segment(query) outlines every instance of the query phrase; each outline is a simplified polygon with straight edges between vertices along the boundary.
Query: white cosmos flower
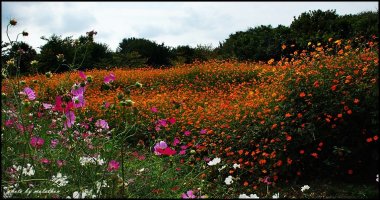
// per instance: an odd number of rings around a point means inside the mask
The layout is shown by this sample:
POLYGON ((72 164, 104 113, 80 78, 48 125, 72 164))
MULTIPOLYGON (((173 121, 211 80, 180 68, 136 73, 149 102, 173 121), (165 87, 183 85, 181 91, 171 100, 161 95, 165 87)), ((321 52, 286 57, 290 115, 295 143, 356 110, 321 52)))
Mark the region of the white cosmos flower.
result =
POLYGON ((34 171, 33 166, 30 166, 32 165, 28 163, 26 168, 23 168, 23 172, 21 172, 25 175, 29 176, 33 176, 35 173, 35 169, 34 171))
POLYGON ((234 169, 239 168, 240 168, 240 164, 238 164, 234 163, 233 167, 234 169))
POLYGON ((243 194, 242 194, 238 196, 240 197, 238 198, 243 199, 259 199, 259 198, 256 194, 252 194, 248 196, 249 195, 243 194))
POLYGON ((228 176, 225 180, 226 185, 231 185, 229 184, 233 183, 232 176, 230 176, 232 175, 228 176))
POLYGON ((273 195, 272 198, 274 199, 278 199, 279 197, 279 193, 277 193, 273 195))
POLYGON ((221 159, 219 158, 214 158, 214 159, 208 162, 207 164, 210 166, 216 165, 217 164, 221 162, 221 159))
POLYGON ((305 185, 301 187, 301 192, 305 192, 304 191, 309 189, 311 188, 307 185, 305 185))
POLYGON ((67 177, 68 176, 62 176, 62 174, 61 173, 57 173, 57 174, 55 177, 53 174, 52 181, 52 182, 56 184, 59 188, 60 187, 64 186, 68 184, 67 177))

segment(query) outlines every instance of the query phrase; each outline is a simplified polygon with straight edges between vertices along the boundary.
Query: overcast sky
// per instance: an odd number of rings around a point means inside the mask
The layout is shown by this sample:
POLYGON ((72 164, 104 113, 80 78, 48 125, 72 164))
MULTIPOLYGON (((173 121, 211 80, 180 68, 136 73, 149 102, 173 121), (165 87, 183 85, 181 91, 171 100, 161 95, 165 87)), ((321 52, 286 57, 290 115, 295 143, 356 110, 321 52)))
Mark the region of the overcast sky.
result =
POLYGON ((17 20, 17 25, 9 30, 11 39, 15 39, 17 34, 25 30, 29 33, 29 37, 22 37, 21 40, 29 44, 39 52, 38 47, 46 43, 40 36, 50 37, 53 33, 64 37, 71 36, 75 38, 89 31, 94 30, 98 32, 94 39, 98 42, 107 44, 111 50, 115 51, 122 39, 132 37, 149 39, 159 44, 163 43, 167 46, 175 47, 179 45, 188 45, 195 47, 199 44, 217 47, 219 43, 225 41, 229 36, 237 31, 244 31, 251 27, 262 25, 271 25, 275 27, 280 25, 290 26, 294 16, 298 17, 301 13, 319 9, 324 10, 335 10, 338 15, 355 14, 365 11, 378 11, 378 1, 362 2, 6 2, 2 1, 2 41, 8 41, 5 32, 9 20, 13 18, 17 20))

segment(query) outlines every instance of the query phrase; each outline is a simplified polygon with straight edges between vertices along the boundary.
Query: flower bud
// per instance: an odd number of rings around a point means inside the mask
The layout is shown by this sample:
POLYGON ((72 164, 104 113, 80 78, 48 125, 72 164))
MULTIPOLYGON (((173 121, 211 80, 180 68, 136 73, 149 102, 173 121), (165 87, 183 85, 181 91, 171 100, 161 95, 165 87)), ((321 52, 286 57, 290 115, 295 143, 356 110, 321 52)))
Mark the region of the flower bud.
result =
POLYGON ((45 75, 47 78, 51 78, 53 75, 50 71, 48 72, 46 72, 45 75))
POLYGON ((68 103, 72 100, 70 95, 66 94, 64 96, 63 94, 62 100, 67 103, 68 103))
POLYGON ((13 58, 9 60, 5 63, 9 66, 10 67, 16 66, 15 65, 15 60, 13 58))
POLYGON ((32 62, 30 63, 32 67, 37 67, 37 66, 39 62, 35 60, 32 60, 34 61, 30 61, 32 62))
POLYGON ((124 94, 120 92, 117 94, 117 98, 120 100, 122 100, 124 98, 124 94))
POLYGON ((141 88, 142 86, 142 84, 138 82, 136 82, 135 85, 136 87, 141 88))
POLYGON ((64 60, 64 54, 59 54, 55 56, 58 58, 56 59, 60 62, 63 62, 64 60))
POLYGON ((89 83, 91 83, 93 81, 93 77, 90 75, 88 75, 87 78, 86 78, 89 83))
POLYGON ((28 36, 28 32, 24 31, 22 33, 23 36, 28 36))
POLYGON ((17 23, 18 22, 14 19, 11 19, 9 23, 10 25, 15 26, 17 23))

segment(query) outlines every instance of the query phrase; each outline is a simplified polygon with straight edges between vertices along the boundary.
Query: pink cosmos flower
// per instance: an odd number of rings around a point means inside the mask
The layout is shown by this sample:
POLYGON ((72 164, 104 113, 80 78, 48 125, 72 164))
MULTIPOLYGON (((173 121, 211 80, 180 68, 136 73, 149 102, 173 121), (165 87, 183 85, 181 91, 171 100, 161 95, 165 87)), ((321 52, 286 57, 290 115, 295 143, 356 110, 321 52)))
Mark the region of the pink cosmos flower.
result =
POLYGON ((154 146, 154 151, 155 155, 160 155, 162 154, 157 151, 160 149, 162 150, 168 147, 166 143, 167 142, 161 141, 154 146))
POLYGON ((119 162, 115 161, 116 160, 111 160, 108 165, 108 166, 107 170, 110 171, 117 171, 118 170, 120 166, 119 162))
POLYGON ((104 77, 104 83, 107 84, 114 81, 115 79, 115 75, 111 72, 109 76, 104 77))
POLYGON ((186 154, 186 150, 180 150, 179 154, 182 155, 186 154))
POLYGON ((171 118, 167 120, 170 124, 174 124, 176 121, 176 119, 175 118, 171 118))
POLYGON ((175 146, 180 143, 180 140, 177 138, 175 138, 173 142, 173 146, 175 146))
POLYGON ((190 136, 191 132, 187 130, 187 131, 184 132, 185 137, 186 136, 190 136))
POLYGON ((262 178, 262 182, 268 185, 269 185, 273 182, 268 181, 269 177, 270 176, 266 176, 263 180, 262 178))
POLYGON ((47 158, 43 158, 39 161, 44 164, 49 164, 50 162, 47 158))
POLYGON ((69 128, 73 127, 71 126, 74 125, 75 121, 75 117, 76 119, 74 112, 72 111, 67 112, 65 114, 67 119, 66 120, 64 124, 65 128, 69 127, 67 128, 69 128))
POLYGON ((109 129, 108 123, 104 120, 100 119, 96 121, 95 126, 96 126, 103 129, 109 129))
POLYGON ((62 167, 65 163, 65 161, 61 160, 57 160, 57 164, 59 168, 62 167))
POLYGON ((52 109, 53 107, 53 105, 51 104, 46 103, 42 103, 42 104, 45 110, 46 109, 52 109))
POLYGON ((83 94, 80 94, 77 96, 72 97, 72 100, 75 108, 84 107, 85 103, 84 97, 83 94))
POLYGON ((168 126, 167 121, 166 119, 162 119, 158 120, 158 125, 165 127, 167 127, 168 126))
POLYGON ((42 138, 36 137, 32 137, 30 141, 30 143, 33 147, 38 148, 42 147, 44 143, 44 139, 42 138))
POLYGON ((14 121, 11 119, 5 121, 5 126, 7 126, 8 127, 12 125, 14 121))
POLYGON ((200 134, 206 134, 208 132, 204 129, 203 128, 200 132, 200 134))
POLYGON ((194 195, 192 190, 191 190, 187 191, 187 192, 182 194, 181 196, 183 199, 196 198, 196 196, 194 195))
POLYGON ((83 95, 85 90, 85 88, 80 86, 81 85, 76 83, 72 86, 71 93, 73 96, 83 95))
POLYGON ((27 95, 29 100, 35 100, 36 98, 35 92, 30 88, 28 87, 26 87, 23 92, 22 94, 23 94, 27 95))
POLYGON ((153 113, 157 113, 158 111, 159 110, 155 107, 153 107, 150 109, 153 113))
POLYGON ((55 148, 58 143, 59 143, 58 139, 55 139, 51 140, 51 146, 50 144, 51 148, 55 148))
POLYGON ((86 80, 87 78, 87 76, 83 73, 85 72, 79 71, 79 75, 82 79, 86 80))

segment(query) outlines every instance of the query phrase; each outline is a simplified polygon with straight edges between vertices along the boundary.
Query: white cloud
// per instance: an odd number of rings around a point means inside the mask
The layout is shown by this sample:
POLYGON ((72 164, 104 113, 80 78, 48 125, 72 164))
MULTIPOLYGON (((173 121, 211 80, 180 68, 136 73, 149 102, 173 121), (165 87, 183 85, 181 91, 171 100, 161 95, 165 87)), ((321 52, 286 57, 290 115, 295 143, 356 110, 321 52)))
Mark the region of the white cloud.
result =
POLYGON ((49 37, 54 34, 64 37, 85 35, 87 31, 94 30, 99 33, 94 37, 96 41, 108 44, 111 50, 115 50, 122 39, 131 37, 144 38, 173 47, 180 45, 189 45, 194 47, 198 44, 217 46, 236 31, 244 31, 251 27, 262 25, 271 25, 276 28, 279 24, 289 26, 294 17, 310 10, 336 10, 338 15, 351 14, 356 14, 363 11, 375 11, 379 8, 377 2, 244 2, 2 2, 2 40, 7 41, 5 33, 6 26, 10 18, 15 18, 18 22, 17 26, 11 28, 11 37, 15 38, 16 34, 24 30, 29 31, 29 36, 21 39, 36 48, 42 45, 46 42, 40 39, 41 36, 49 37))

